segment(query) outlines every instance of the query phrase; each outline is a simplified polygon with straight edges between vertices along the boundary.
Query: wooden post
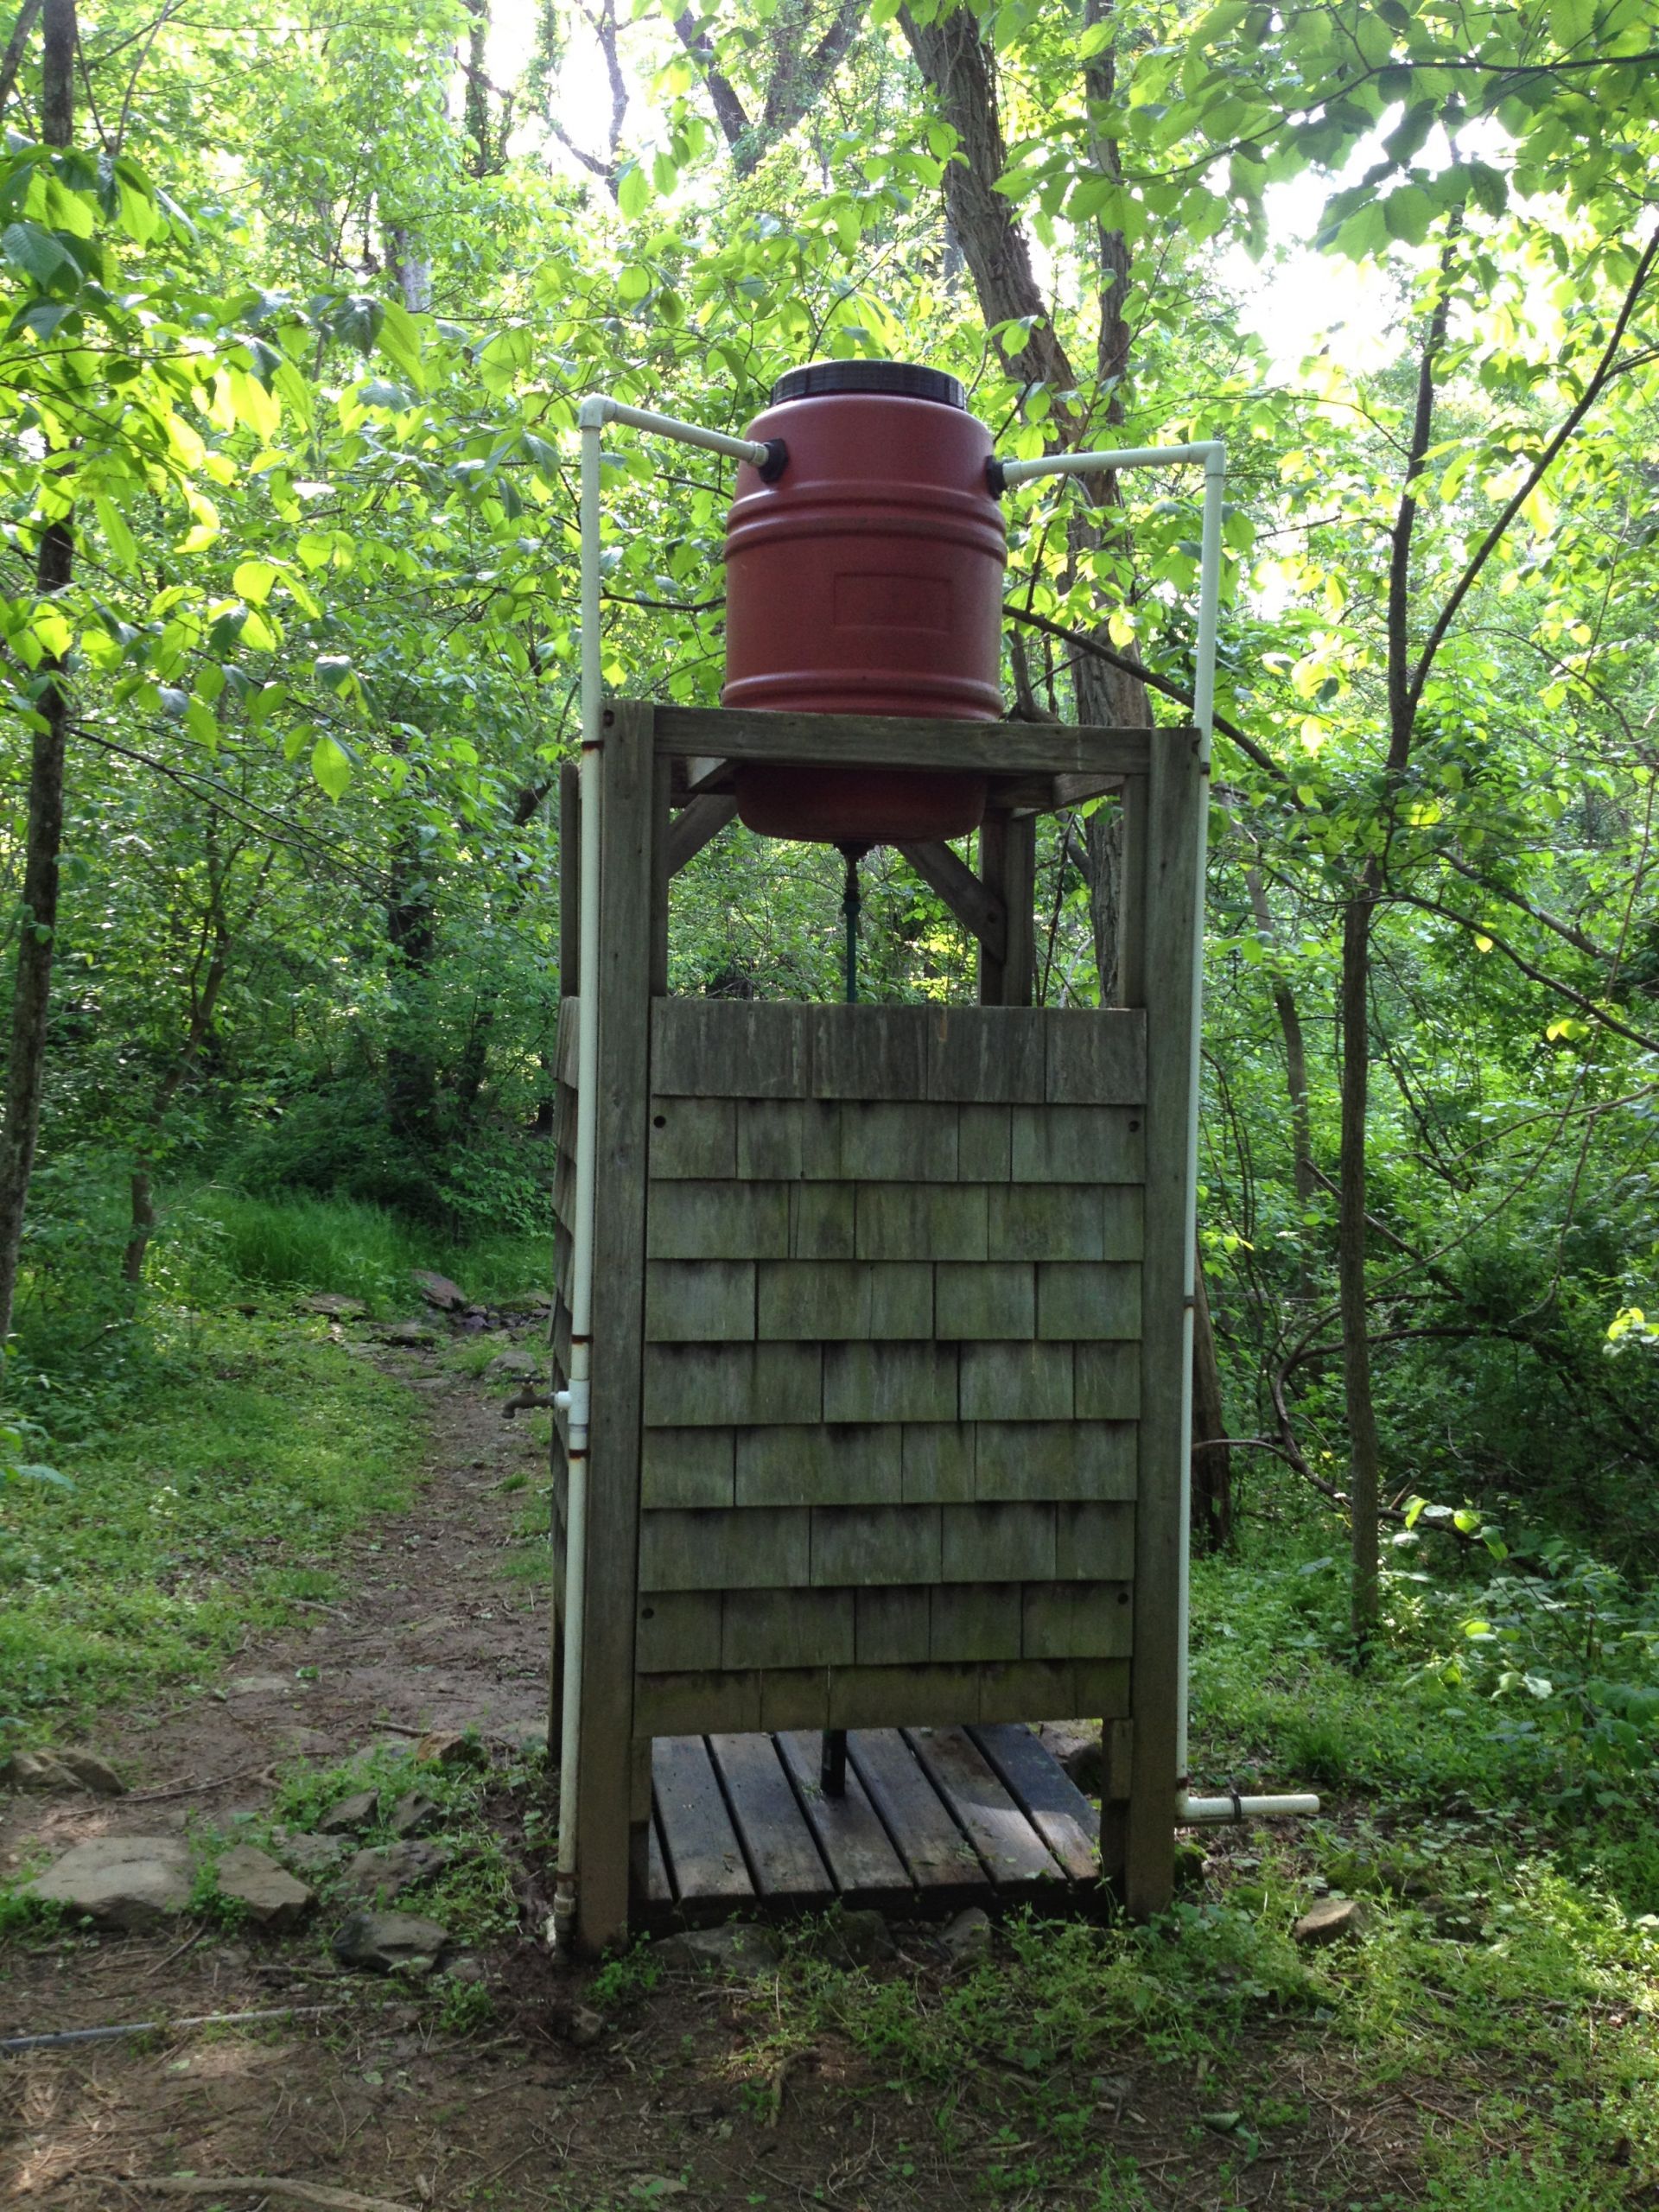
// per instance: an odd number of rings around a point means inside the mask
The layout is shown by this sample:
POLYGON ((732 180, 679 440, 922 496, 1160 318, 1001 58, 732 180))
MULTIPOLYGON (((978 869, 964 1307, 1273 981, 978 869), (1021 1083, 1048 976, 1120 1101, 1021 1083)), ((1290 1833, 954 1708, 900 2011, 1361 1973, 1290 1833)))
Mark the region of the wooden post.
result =
POLYGON ((986 815, 980 836, 980 872, 985 888, 1000 900, 1006 915, 1001 957, 982 944, 979 969, 981 1004, 1031 1006, 1035 994, 1034 891, 1036 817, 994 809, 986 815))
POLYGON ((1154 739, 1146 794, 1141 987, 1156 978, 1156 1017, 1148 1019, 1142 1344, 1131 1700, 1134 1735, 1124 1882, 1128 1910, 1141 1917, 1162 1910, 1172 1894, 1176 1768, 1179 1552, 1182 1493, 1188 1478, 1181 1417, 1188 1371, 1183 1288, 1189 1237, 1187 1133, 1192 1077, 1192 970, 1198 807, 1203 802, 1195 735, 1168 732, 1154 739))
POLYGON ((589 1955, 626 1936, 632 1790, 632 1700, 637 1590, 650 1005, 657 787, 652 710, 648 705, 620 702, 606 710, 601 766, 602 798, 597 1160, 593 1313, 594 1356, 589 1444, 586 1591, 577 1834, 578 1872, 577 1943, 589 1955))
POLYGON ((1122 791, 1122 836, 1116 1002, 1126 1006, 1143 1006, 1147 1003, 1146 925, 1147 875, 1146 872, 1147 781, 1144 776, 1127 778, 1122 791))
POLYGON ((666 996, 668 989, 668 960, 671 888, 673 872, 670 852, 670 832, 673 821, 671 801, 671 760, 665 755, 656 760, 653 788, 651 860, 652 894, 649 957, 650 995, 666 996))

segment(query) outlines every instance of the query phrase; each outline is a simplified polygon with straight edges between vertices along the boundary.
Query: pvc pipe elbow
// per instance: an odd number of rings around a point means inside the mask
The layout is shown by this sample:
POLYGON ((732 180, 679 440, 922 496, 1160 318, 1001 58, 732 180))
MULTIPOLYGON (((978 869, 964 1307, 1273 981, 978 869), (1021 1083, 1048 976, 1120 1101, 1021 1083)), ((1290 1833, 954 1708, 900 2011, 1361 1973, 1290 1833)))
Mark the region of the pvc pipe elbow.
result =
POLYGON ((584 397, 580 404, 577 420, 579 429, 585 430, 602 429, 611 418, 614 403, 603 394, 592 393, 584 397))

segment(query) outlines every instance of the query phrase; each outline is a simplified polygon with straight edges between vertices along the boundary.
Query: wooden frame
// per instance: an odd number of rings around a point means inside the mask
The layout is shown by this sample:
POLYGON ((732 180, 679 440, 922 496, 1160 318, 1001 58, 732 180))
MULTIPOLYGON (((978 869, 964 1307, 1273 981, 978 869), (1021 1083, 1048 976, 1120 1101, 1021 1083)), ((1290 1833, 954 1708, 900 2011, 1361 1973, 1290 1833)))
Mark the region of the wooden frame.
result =
MULTIPOLYGON (((1103 1816, 1103 1854, 1137 1915, 1159 1910, 1171 1891, 1175 1802, 1185 1219, 1200 778, 1197 732, 728 713, 617 702, 604 712, 594 1339, 578 1842, 578 1944, 589 1954, 621 1937, 651 1885, 651 1738, 709 1732, 1054 1719, 1072 1695, 1109 1719, 1113 1777, 1103 1816), (759 1566, 722 1630, 719 1557, 710 1552, 690 1583, 671 1562, 680 1536, 658 1474, 641 1510, 650 1423, 674 1422, 687 1541, 742 1541, 739 1493, 722 1516, 729 1420, 805 1424, 793 1436, 835 1438, 812 1422, 916 1422, 917 1445, 973 1415, 968 1395, 935 1402, 952 1328, 968 1333, 981 1420, 1015 1386, 1052 1440, 1121 1414, 1110 1345, 1078 1350, 1077 1397, 1065 1400, 1042 1324, 995 1319, 996 1298, 1031 1295, 1021 1269, 1058 1262, 1041 1209, 983 1249, 958 1175, 1008 1173, 982 1164, 1007 1138, 998 1115, 1132 1115, 1139 1265, 1138 1490, 1049 1490, 1047 1497, 1133 1496, 1129 1548, 1068 1567, 1036 1549, 1004 1599, 993 1583, 944 1580, 930 1630, 900 1587, 991 1514, 1038 1543, 1036 1507, 944 1503, 924 1512, 901 1504, 808 1504, 817 1562, 759 1566), (995 1039, 939 1010, 891 1008, 884 1065, 864 1072, 846 1018, 881 1009, 742 1007, 719 1001, 705 1047, 689 1001, 675 1051, 708 1057, 711 1081, 665 1076, 653 1006, 664 999, 672 876, 734 817, 730 764, 756 760, 984 770, 992 787, 976 872, 942 843, 901 849, 979 943, 981 1007, 1006 1008, 995 1039), (1107 787, 1122 791, 1124 845, 1119 1005, 1144 1010, 1144 1076, 1132 1091, 1088 1090, 1096 1015, 1035 1008, 1035 812, 1107 787), (824 1298, 909 1298, 917 1266, 953 1268, 951 1299, 974 1322, 938 1321, 927 1343, 885 1344, 879 1321, 822 1325, 823 1347, 744 1319, 788 1284, 772 1277, 803 1255, 806 1202, 833 1198, 851 1154, 836 1151, 820 1183, 697 1181, 740 1173, 737 1148, 786 1163, 746 1172, 798 1176, 813 1147, 868 1145, 874 1129, 902 1163, 861 1200, 855 1245, 821 1247, 824 1298), (1042 1643, 1020 1643, 1018 1587, 1046 1610, 1042 1643), (641 1604, 654 1614, 649 1644, 683 1654, 664 1673, 642 1658, 641 1604), (721 1103, 734 1061, 766 1112, 721 1103), (798 1616, 819 1656, 796 1665, 785 1651, 798 1616), (754 1207, 785 1204, 789 1226, 757 1230, 754 1207), (995 1338, 1032 1332, 1031 1355, 1012 1363, 995 1338), (649 1192, 674 1201, 647 1244, 649 1192), (1143 1100, 1133 1107, 1056 1106, 1069 1096, 1143 1100), (1021 1090, 1033 1044, 1049 1077, 1021 1090), (868 1327, 868 1349, 849 1363, 844 1338, 868 1327), (722 1395, 740 1386, 752 1411, 734 1417, 722 1395), (692 1148, 665 1170, 657 1154, 669 1142, 692 1148), (1111 1591, 1110 1628, 1088 1625, 1111 1591), (649 1567, 641 1532, 654 1515, 649 1567), (991 1274, 969 1281, 976 1252, 991 1274)), ((577 973, 577 790, 563 787, 560 974, 568 995, 577 973)), ((1027 1162, 1041 1162, 1072 1125, 1057 1120, 1021 1127, 1027 1162)), ((740 1483, 791 1453, 753 1428, 740 1483)), ((752 1525, 762 1544, 796 1543, 789 1515, 760 1511, 752 1525)), ((872 1456, 861 1481, 902 1479, 872 1456)), ((1114 1263, 1111 1238, 1077 1264, 1114 1263)), ((1090 1541, 1118 1543, 1108 1515, 1090 1541)))

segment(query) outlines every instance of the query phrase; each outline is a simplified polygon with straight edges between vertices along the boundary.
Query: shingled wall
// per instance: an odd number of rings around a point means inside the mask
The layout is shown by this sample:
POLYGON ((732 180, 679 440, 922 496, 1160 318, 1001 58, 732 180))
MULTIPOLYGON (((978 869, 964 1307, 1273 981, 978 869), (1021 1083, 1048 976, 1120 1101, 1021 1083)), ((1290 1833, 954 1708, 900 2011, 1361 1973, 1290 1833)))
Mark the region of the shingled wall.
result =
MULTIPOLYGON (((1140 1375, 1146 1034, 1144 1013, 996 1007, 851 1007, 658 1000, 652 1007, 634 1733, 1127 1714, 1131 1638, 1140 1375)), ((575 1136, 574 1002, 566 1002, 561 1060, 557 1365, 564 1372, 575 1136)), ((563 1527, 563 1479, 556 1451, 556 1529, 563 1527)))

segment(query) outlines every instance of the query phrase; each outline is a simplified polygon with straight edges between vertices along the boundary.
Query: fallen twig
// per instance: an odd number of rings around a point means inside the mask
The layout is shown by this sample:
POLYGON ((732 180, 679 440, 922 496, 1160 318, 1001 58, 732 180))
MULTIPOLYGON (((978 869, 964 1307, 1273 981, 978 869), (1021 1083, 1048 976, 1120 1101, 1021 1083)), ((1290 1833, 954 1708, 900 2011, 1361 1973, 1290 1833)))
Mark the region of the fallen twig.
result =
POLYGON ((333 2212, 410 2212, 410 2208, 394 2201, 321 2184, 269 2176, 245 2176, 210 2178, 190 2176, 171 2177, 119 2177, 124 2186, 179 2196, 221 2196, 226 2194, 261 2194, 333 2212))
POLYGON ((320 2005, 278 2007, 168 2019, 158 2019, 0 2038, 0 2053, 15 2053, 117 2039, 147 2033, 162 2033, 210 2025, 234 2025, 315 2017, 349 2009, 343 2002, 320 2005))

